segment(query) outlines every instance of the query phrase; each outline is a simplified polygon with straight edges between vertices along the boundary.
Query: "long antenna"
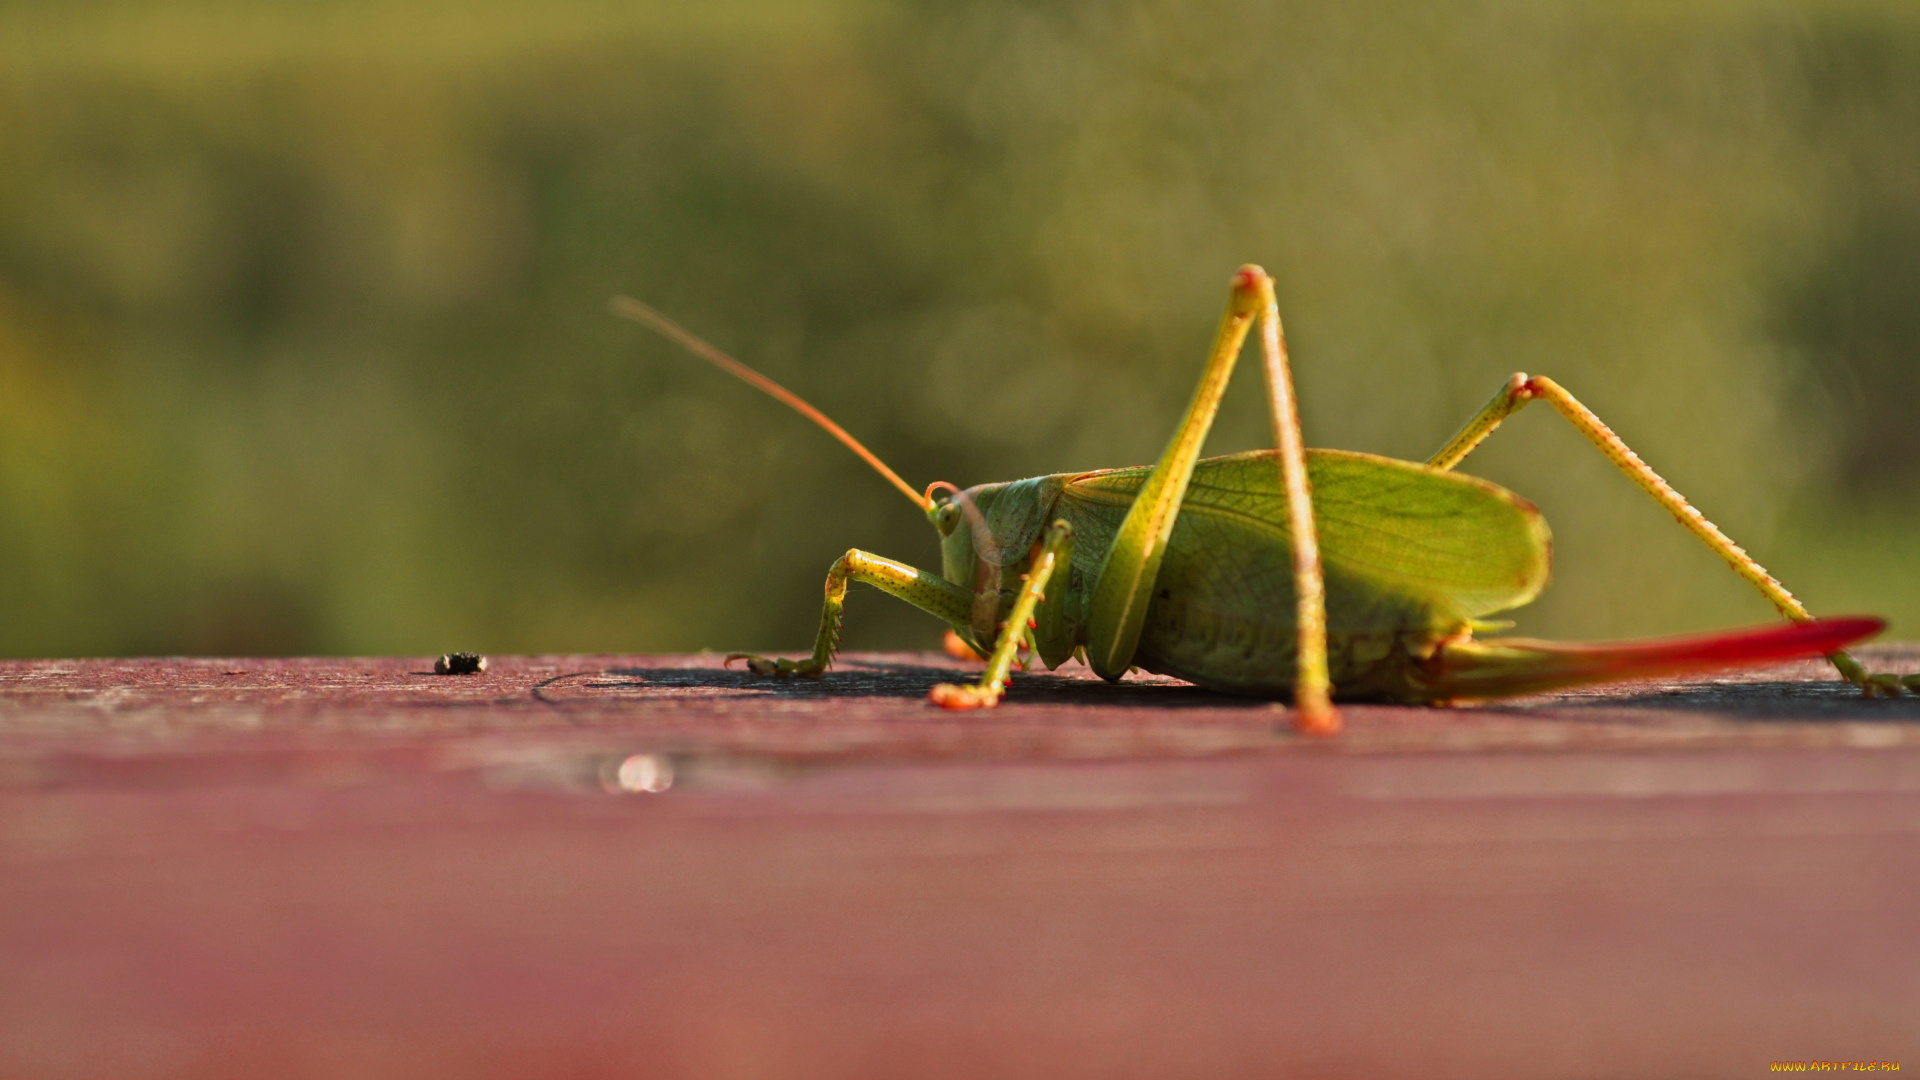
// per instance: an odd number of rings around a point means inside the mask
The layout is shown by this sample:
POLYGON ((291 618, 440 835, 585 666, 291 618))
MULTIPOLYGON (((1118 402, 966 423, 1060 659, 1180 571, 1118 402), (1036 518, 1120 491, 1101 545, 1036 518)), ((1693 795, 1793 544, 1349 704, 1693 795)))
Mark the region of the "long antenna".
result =
POLYGON ((614 313, 651 327, 703 359, 781 401, 816 423, 862 458, 925 512, 934 505, 930 496, 917 493, 905 481, 855 438, 814 407, 779 384, 729 356, 648 305, 629 297, 617 296, 610 303, 614 313))

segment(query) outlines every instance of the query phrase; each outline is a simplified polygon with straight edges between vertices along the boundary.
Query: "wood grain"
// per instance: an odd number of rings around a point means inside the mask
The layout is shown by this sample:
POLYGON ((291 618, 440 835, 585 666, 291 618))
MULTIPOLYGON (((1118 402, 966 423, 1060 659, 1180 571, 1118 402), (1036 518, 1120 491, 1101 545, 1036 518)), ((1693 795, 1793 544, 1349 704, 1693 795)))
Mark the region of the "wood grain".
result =
MULTIPOLYGON (((1920 702, 1860 700, 1804 664, 1722 680, 1631 685, 1474 710, 1355 708, 1339 741, 1300 740, 1273 709, 1154 679, 1112 688, 1078 675, 1018 676, 1002 710, 958 716, 923 706, 924 690, 959 666, 941 656, 859 655, 822 682, 766 683, 702 657, 495 657, 486 675, 432 676, 430 659, 0 662, 0 1077, 1747 1076, 1778 1060, 1920 1060, 1920 702)), ((1920 647, 1874 650, 1877 666, 1920 670, 1920 647)))

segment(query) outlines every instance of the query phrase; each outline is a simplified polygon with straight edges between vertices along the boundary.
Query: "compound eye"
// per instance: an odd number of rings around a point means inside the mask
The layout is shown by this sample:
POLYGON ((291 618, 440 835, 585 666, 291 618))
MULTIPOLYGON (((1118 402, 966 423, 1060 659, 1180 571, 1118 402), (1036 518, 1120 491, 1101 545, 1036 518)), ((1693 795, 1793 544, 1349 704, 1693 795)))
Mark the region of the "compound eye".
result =
POLYGON ((935 526, 943 537, 952 534, 960 519, 961 513, 959 506, 952 502, 948 502, 939 507, 935 515, 935 526))

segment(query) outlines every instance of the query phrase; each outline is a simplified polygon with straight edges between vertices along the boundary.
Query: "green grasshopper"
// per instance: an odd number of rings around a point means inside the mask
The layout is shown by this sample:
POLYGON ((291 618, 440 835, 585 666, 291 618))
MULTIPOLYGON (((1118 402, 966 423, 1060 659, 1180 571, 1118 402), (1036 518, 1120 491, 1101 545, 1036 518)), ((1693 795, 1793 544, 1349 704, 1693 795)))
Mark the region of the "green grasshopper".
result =
POLYGON ((1284 337, 1270 277, 1256 265, 1240 268, 1197 390, 1165 451, 1153 466, 1043 476, 962 489, 940 481, 919 493, 844 430, 796 396, 635 300, 615 299, 615 312, 652 326, 688 349, 800 411, 842 441, 915 502, 942 537, 942 569, 938 576, 855 548, 833 563, 813 655, 804 661, 732 653, 759 675, 820 677, 836 656, 848 581, 864 581, 943 620, 988 663, 977 684, 935 686, 929 698, 948 708, 991 707, 1001 698, 1017 655, 1026 646, 1051 670, 1074 655, 1110 682, 1136 667, 1228 693, 1293 700, 1299 731, 1331 735, 1341 724, 1331 699, 1446 704, 1536 692, 1580 683, 1822 655, 1868 696, 1920 692, 1920 676, 1873 675, 1842 649, 1885 628, 1874 617, 1815 619, 1782 585, 1665 482, 1594 415, 1551 379, 1516 374, 1450 442, 1425 463, 1303 447, 1284 337), (1491 483, 1452 470, 1507 417, 1536 398, 1548 402, 1631 479, 1769 599, 1792 624, 1716 635, 1602 646, 1472 636, 1508 625, 1484 620, 1533 600, 1548 579, 1551 537, 1534 505, 1491 483), (1203 459, 1199 455, 1246 337, 1258 323, 1277 449, 1203 459))

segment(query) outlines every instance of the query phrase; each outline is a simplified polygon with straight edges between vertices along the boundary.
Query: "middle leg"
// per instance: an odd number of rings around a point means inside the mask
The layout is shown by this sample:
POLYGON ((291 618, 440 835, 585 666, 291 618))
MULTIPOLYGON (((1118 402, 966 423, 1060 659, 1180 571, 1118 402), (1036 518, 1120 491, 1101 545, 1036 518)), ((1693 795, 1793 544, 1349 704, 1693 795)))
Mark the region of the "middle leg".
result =
POLYGON ((1286 495, 1297 595, 1298 648, 1294 690, 1296 727, 1304 733, 1329 735, 1339 731, 1340 717, 1332 705, 1325 646, 1324 588, 1293 388, 1271 279, 1260 267, 1247 265, 1235 274, 1229 301, 1195 395, 1169 443, 1147 477, 1117 531, 1093 587, 1088 616, 1085 656, 1094 672, 1111 681, 1120 678, 1132 664, 1155 583, 1201 449, 1246 336, 1255 320, 1260 322, 1282 482, 1286 495))
POLYGON ((1071 564, 1073 530, 1066 520, 1056 520, 1049 528, 1041 551, 1031 562, 1023 584, 979 682, 975 684, 938 684, 929 693, 929 700, 948 709, 992 707, 1001 697, 1018 648, 1029 632, 1036 608, 1045 598, 1045 591, 1054 574, 1071 564))

